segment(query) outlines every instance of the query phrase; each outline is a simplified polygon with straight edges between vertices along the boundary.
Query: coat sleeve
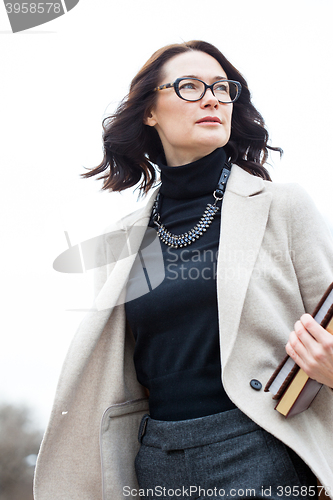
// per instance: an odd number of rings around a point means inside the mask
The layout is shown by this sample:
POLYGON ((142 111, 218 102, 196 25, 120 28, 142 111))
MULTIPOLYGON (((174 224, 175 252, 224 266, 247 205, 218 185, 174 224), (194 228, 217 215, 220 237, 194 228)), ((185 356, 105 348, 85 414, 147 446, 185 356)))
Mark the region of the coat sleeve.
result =
POLYGON ((300 185, 292 185, 289 201, 288 234, 290 252, 298 282, 300 291, 304 305, 305 311, 311 314, 322 296, 328 287, 333 281, 333 241, 331 232, 307 192, 300 185))

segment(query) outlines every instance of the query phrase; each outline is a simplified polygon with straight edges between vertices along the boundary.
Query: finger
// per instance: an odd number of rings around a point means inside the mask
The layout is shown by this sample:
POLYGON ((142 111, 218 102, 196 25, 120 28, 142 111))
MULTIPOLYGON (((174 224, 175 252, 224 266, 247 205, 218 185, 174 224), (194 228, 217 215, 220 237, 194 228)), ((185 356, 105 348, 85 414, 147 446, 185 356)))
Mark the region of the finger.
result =
POLYGON ((304 345, 300 339, 298 334, 294 331, 293 330, 290 334, 289 339, 287 345, 290 352, 290 354, 287 350, 287 352, 291 358, 292 357, 295 361, 299 358, 303 360, 304 362, 308 361, 309 355, 307 349, 304 345))
MULTIPOLYGON (((312 352, 316 349, 318 342, 312 335, 305 327, 301 321, 300 320, 295 323, 294 328, 294 333, 293 340, 297 345, 296 338, 297 338, 302 344, 306 349, 308 351, 312 352)), ((292 341, 291 343, 294 348, 292 341)))
POLYGON ((295 350, 294 350, 289 341, 288 342, 285 347, 285 349, 288 355, 294 360, 296 364, 302 368, 303 368, 304 364, 303 360, 302 359, 295 350))
POLYGON ((322 343, 326 339, 327 335, 331 335, 309 314, 303 314, 300 319, 300 323, 303 325, 304 329, 308 331, 317 342, 322 343))
POLYGON ((310 315, 306 314, 301 317, 301 322, 303 327, 299 329, 299 337, 301 341, 310 352, 314 355, 319 352, 320 352, 322 347, 326 351, 332 352, 333 346, 333 335, 316 322, 310 315), (306 328, 306 332, 308 330, 311 336, 307 336, 304 332, 303 328, 306 328))

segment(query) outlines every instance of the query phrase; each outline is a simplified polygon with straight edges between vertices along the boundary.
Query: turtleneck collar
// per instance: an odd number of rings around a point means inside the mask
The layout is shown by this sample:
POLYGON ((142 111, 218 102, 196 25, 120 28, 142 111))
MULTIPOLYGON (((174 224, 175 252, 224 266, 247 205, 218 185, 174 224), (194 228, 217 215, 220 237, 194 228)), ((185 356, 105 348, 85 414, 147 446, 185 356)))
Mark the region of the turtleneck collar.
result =
POLYGON ((160 155, 157 159, 157 164, 161 171, 161 183, 160 193, 165 196, 174 199, 187 199, 199 197, 213 192, 216 187, 223 167, 226 160, 226 154, 223 148, 218 148, 210 154, 198 160, 188 164, 180 166, 172 167, 165 165, 165 159, 164 155, 160 155))

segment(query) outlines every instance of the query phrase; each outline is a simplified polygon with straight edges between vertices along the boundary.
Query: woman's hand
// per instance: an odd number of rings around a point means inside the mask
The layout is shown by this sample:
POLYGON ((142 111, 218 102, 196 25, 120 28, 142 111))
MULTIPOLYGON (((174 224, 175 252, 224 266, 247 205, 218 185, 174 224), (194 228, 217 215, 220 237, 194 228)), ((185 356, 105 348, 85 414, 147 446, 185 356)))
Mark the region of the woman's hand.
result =
POLYGON ((312 316, 308 314, 304 314, 294 325, 294 329, 289 336, 289 340, 286 346, 286 352, 303 370, 309 377, 332 388, 333 388, 333 335, 328 332, 315 321, 312 316))

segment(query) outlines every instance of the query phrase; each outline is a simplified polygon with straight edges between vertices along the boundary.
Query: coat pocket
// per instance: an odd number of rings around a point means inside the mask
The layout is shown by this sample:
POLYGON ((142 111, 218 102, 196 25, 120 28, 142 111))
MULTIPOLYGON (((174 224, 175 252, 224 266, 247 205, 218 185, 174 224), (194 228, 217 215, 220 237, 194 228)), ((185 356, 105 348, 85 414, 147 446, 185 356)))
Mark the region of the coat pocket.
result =
MULTIPOLYGON (((135 472, 134 463, 135 457, 139 449, 138 432, 141 420, 144 414, 148 412, 148 399, 138 399, 110 406, 104 413, 101 424, 100 439, 101 460, 103 492, 103 500, 124 500, 124 493, 133 489, 138 491, 138 486, 135 472)), ((132 498, 127 495, 127 498, 132 498)))

